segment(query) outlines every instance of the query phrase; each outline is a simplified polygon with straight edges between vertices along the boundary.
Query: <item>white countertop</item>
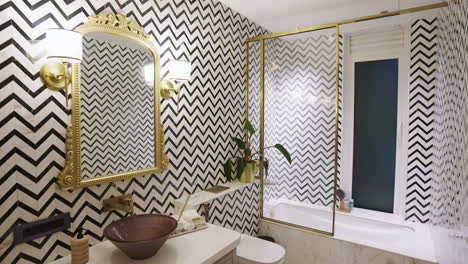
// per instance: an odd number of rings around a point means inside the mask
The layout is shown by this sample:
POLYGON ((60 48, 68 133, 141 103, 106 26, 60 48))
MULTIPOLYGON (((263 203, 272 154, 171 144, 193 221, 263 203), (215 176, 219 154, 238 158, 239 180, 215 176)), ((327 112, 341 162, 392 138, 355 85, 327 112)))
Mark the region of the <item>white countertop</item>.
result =
MULTIPOLYGON (((206 264, 213 263, 230 252, 238 246, 241 237, 240 233, 227 229, 209 224, 208 228, 203 230, 187 234, 169 239, 157 253, 156 255, 151 258, 144 260, 133 260, 129 258, 109 241, 102 242, 90 248, 90 259, 89 264, 159 264, 206 264)), ((52 264, 67 264, 71 263, 70 255, 51 263, 52 264)))

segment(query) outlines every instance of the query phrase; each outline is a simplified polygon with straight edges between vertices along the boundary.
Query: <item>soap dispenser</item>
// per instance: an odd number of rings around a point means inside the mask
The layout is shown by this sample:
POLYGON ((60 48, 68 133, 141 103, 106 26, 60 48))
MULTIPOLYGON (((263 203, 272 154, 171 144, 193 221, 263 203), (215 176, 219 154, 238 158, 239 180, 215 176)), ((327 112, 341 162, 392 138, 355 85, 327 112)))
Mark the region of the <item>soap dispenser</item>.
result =
POLYGON ((87 235, 85 235, 85 231, 81 228, 79 228, 77 232, 77 236, 71 240, 71 263, 74 264, 84 264, 88 262, 89 258, 89 239, 87 235))

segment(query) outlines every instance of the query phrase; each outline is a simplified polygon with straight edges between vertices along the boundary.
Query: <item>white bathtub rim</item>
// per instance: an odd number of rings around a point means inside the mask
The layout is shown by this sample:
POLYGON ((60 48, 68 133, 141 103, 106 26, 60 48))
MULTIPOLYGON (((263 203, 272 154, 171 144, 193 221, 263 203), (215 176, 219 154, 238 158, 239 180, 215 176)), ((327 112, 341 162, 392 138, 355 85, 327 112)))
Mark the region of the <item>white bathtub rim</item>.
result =
MULTIPOLYGON (((267 218, 262 218, 261 217, 260 222, 266 222, 266 223, 279 226, 283 228, 291 228, 301 232, 325 237, 356 245, 358 246, 371 248, 374 249, 392 253, 398 255, 405 257, 411 258, 417 261, 423 261, 438 264, 437 260, 434 258, 435 259, 420 258, 412 256, 410 256, 389 250, 373 246, 369 246, 364 244, 351 241, 341 238, 320 233, 299 228, 292 226, 290 226, 283 224, 277 222, 271 221, 267 218)), ((287 249, 286 247, 286 254, 288 254, 287 249)), ((269 234, 264 234, 267 235, 269 234)))
MULTIPOLYGON (((335 231, 335 236, 330 236, 316 232, 316 234, 327 236, 335 239, 385 251, 413 258, 426 261, 437 263, 435 255, 430 231, 427 225, 403 220, 401 216, 358 208, 356 208, 351 214, 343 212, 337 211, 336 214, 349 215, 375 221, 387 223, 405 227, 410 227, 417 235, 417 242, 419 245, 412 248, 400 247, 396 247, 378 242, 373 243, 372 241, 358 241, 350 237, 344 236, 337 227, 335 231)), ((331 208, 320 206, 282 199, 277 199, 273 202, 266 203, 267 207, 271 207, 283 203, 299 206, 303 206, 315 209, 324 210, 329 210, 331 214, 331 208)), ((284 226, 283 224, 268 220, 269 216, 260 220, 284 226)), ((314 232, 298 228, 287 226, 306 232, 314 232)))
MULTIPOLYGON (((413 222, 405 221, 402 216, 389 213, 381 212, 374 211, 360 208, 354 208, 352 212, 350 213, 343 212, 336 210, 336 214, 346 215, 350 215, 364 218, 369 220, 380 221, 392 224, 399 225, 406 225, 411 226, 411 224, 419 224, 413 222)), ((332 211, 331 208, 329 208, 322 206, 295 201, 291 201, 283 198, 278 198, 280 199, 271 200, 265 203, 264 202, 264 206, 272 207, 282 203, 290 204, 298 206, 303 206, 324 211, 329 211, 331 215, 332 211)))

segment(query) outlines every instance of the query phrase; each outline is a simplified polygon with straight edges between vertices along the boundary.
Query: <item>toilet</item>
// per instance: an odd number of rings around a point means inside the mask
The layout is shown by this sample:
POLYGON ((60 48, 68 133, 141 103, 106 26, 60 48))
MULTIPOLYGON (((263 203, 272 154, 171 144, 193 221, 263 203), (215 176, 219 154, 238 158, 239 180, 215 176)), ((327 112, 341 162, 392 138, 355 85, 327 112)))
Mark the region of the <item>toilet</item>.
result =
POLYGON ((241 237, 241 241, 237 248, 238 264, 281 264, 284 262, 285 254, 285 249, 281 245, 257 238, 247 235, 243 234, 241 237))

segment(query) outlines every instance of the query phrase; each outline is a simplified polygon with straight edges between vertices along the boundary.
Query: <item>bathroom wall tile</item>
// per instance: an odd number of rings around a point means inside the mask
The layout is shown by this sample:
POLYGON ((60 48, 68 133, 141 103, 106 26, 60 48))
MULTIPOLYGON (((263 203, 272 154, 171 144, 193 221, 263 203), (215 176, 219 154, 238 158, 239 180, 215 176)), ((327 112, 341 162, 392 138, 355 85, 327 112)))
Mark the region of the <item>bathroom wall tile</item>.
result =
MULTIPOLYGON (((103 240, 102 230, 105 225, 124 216, 121 212, 102 213, 102 200, 109 197, 134 192, 136 213, 172 212, 173 208, 172 201, 187 193, 192 193, 225 181, 220 168, 221 161, 235 154, 234 144, 229 142, 231 136, 242 132, 244 97, 243 85, 244 39, 268 32, 217 1, 184 1, 180 0, 144 1, 64 1, 20 1, 4 0, 0 12, 0 22, 2 26, 0 60, 0 169, 4 174, 0 174, 0 212, 0 239, 16 222, 31 221, 61 212, 70 212, 72 219, 72 228, 63 233, 25 245, 5 249, 0 252, 0 263, 41 263, 55 256, 67 254, 67 246, 76 228, 81 226, 89 230, 91 245, 103 240), (170 160, 169 171, 136 179, 116 182, 116 190, 108 184, 68 192, 60 190, 55 181, 57 174, 63 167, 65 156, 64 151, 66 126, 71 121, 64 107, 64 95, 45 88, 37 73, 46 60, 44 52, 44 32, 49 28, 72 29, 86 21, 88 16, 103 12, 113 13, 125 10, 130 18, 145 27, 161 54, 162 73, 167 74, 166 63, 173 59, 186 59, 193 63, 192 79, 181 94, 181 110, 176 113, 174 100, 163 101, 161 106, 165 132, 166 151, 170 160)), ((245 230, 255 230, 254 226, 245 230)))
MULTIPOLYGON (((0 248, 3 248, 5 246, 1 246, 4 242, 8 244, 12 242, 12 226, 18 222, 19 216, 19 211, 17 207, 18 201, 18 193, 16 189, 15 185, 3 185, 3 183, 0 187, 0 195, 1 199, 0 206, 0 212, 2 212, 0 220, 0 248)), ((3 254, 0 249, 0 256, 3 254)))
POLYGON ((439 26, 440 39, 438 43, 440 47, 437 69, 436 100, 436 111, 435 142, 434 146, 436 150, 433 161, 433 179, 431 183, 431 209, 430 220, 433 225, 431 229, 438 261, 442 264, 460 264, 468 262, 468 223, 466 219, 468 204, 468 126, 468 88, 467 84, 468 66, 466 62, 468 51, 468 44, 466 40, 468 33, 468 1, 448 0, 449 6, 441 11, 439 26))
POLYGON ((70 247, 72 236, 63 232, 59 232, 57 235, 57 241, 59 241, 62 243, 57 244, 55 251, 56 258, 63 257, 71 254, 70 247))
POLYGON ((53 188, 44 188, 43 189, 44 185, 34 184, 21 184, 21 189, 18 190, 18 207, 17 209, 22 220, 28 222, 39 220, 55 214, 55 201, 53 195, 55 192, 53 188))
MULTIPOLYGON (((208 211, 210 223, 232 229, 239 232, 256 236, 258 232, 259 211, 258 210, 258 194, 259 184, 255 183, 219 198, 218 198, 210 202, 208 211)), ((205 215, 201 207, 198 211, 200 215, 205 215)))
POLYGON ((46 263, 51 261, 56 258, 56 242, 58 238, 58 234, 56 232, 55 234, 49 235, 27 243, 23 244, 23 252, 32 257, 33 258, 40 259, 42 263, 46 263))
POLYGON ((429 221, 430 202, 432 170, 432 159, 435 150, 434 148, 435 106, 437 54, 438 50, 438 18, 430 19, 418 19, 411 24, 410 43, 410 59, 409 102, 408 147, 406 195, 405 216, 407 220, 425 223, 429 221))
MULTIPOLYGON (((20 255, 23 251, 26 248, 24 244, 22 244, 20 245, 14 246, 10 246, 6 248, 0 250, 0 256, 2 259, 2 263, 20 263, 18 259, 19 258, 18 255, 20 255)), ((25 261, 23 261, 23 263, 28 263, 25 261)))
POLYGON ((39 239, 33 242, 23 243, 15 246, 11 246, 7 248, 0 249, 0 256, 3 258, 1 263, 47 263, 54 260, 56 257, 56 250, 55 250, 57 238, 57 233, 49 236, 39 239), (32 261, 35 257, 38 261, 32 261))

